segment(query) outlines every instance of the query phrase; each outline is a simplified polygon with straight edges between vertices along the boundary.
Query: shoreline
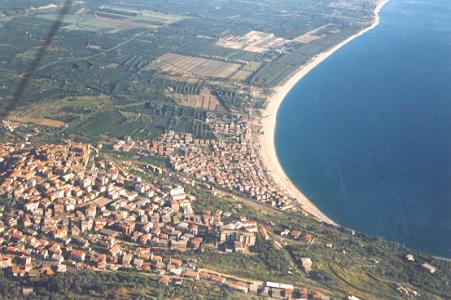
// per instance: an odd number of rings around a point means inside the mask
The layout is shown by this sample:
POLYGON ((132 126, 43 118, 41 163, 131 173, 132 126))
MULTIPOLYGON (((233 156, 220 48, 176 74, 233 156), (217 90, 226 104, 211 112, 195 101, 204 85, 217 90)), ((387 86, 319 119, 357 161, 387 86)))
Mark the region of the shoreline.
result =
POLYGON ((276 185, 293 197, 301 204, 301 208, 307 213, 326 223, 338 226, 334 221, 316 207, 294 184, 288 177, 280 164, 275 147, 275 131, 277 119, 277 114, 280 106, 288 94, 297 83, 311 71, 339 49, 353 40, 378 26, 380 22, 380 11, 389 0, 380 0, 377 4, 374 10, 374 18, 372 24, 368 27, 349 37, 332 48, 316 55, 308 62, 300 67, 285 83, 274 88, 272 94, 268 99, 268 103, 266 107, 262 112, 263 116, 260 120, 263 132, 256 137, 256 142, 259 146, 259 153, 263 164, 270 174, 271 178, 276 185))

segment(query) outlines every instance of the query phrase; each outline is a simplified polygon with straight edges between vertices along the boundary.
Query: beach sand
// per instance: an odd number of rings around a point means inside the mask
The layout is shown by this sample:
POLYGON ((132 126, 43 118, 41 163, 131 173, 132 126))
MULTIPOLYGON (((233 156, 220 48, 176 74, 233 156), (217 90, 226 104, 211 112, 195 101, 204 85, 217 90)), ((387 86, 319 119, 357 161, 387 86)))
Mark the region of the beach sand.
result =
POLYGON ((292 182, 288 177, 281 166, 276 153, 275 144, 275 132, 277 113, 280 105, 292 88, 305 76, 312 70, 336 51, 340 48, 356 38, 376 27, 380 23, 379 13, 381 9, 389 0, 380 0, 377 5, 374 12, 374 19, 372 25, 364 29, 358 33, 348 38, 330 49, 315 56, 306 64, 300 67, 299 70, 282 85, 275 88, 268 100, 268 104, 262 113, 263 117, 261 122, 263 133, 256 137, 255 142, 260 145, 260 157, 264 165, 269 172, 275 184, 280 188, 299 201, 303 210, 309 214, 317 218, 322 221, 330 224, 337 225, 335 222, 317 208, 292 182))

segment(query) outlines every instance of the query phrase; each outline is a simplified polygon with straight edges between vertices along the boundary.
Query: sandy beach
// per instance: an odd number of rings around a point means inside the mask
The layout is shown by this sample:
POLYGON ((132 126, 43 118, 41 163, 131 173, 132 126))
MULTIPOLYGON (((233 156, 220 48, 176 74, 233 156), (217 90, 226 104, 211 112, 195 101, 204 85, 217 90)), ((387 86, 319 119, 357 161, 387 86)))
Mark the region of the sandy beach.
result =
POLYGON ((275 184, 280 188, 299 201, 304 211, 316 217, 322 221, 332 224, 337 225, 335 222, 317 208, 292 182, 285 173, 278 159, 275 147, 275 132, 277 113, 280 105, 292 88, 305 76, 312 70, 336 51, 340 48, 356 38, 364 34, 377 26, 380 22, 379 13, 381 9, 389 0, 379 1, 374 11, 374 19, 372 25, 364 29, 358 33, 346 39, 332 48, 313 57, 310 62, 300 67, 298 71, 282 85, 275 88, 268 101, 267 107, 263 110, 263 116, 261 122, 263 133, 256 138, 256 143, 260 144, 260 156, 264 165, 270 173, 275 184))

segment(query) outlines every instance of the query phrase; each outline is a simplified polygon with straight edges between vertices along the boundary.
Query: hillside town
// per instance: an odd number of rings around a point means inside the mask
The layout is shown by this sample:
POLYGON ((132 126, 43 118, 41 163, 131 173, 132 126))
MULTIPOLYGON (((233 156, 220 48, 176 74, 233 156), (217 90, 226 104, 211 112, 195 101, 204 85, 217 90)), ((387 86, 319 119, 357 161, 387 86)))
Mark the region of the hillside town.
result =
POLYGON ((191 133, 177 133, 173 131, 167 131, 156 141, 135 141, 131 139, 122 140, 113 145, 114 149, 127 152, 133 150, 145 155, 163 156, 167 158, 173 170, 183 173, 197 180, 212 184, 224 190, 240 193, 257 201, 265 203, 283 210, 296 210, 299 206, 295 199, 290 197, 274 185, 267 171, 259 159, 256 145, 252 143, 251 125, 249 119, 240 115, 233 115, 229 118, 224 119, 210 115, 206 122, 214 133, 215 139, 194 138, 191 133))
POLYGON ((196 258, 181 259, 160 254, 162 250, 191 251, 203 251, 203 246, 227 252, 250 253, 259 233, 265 239, 269 239, 269 234, 264 228, 255 222, 242 217, 226 223, 222 221, 223 211, 197 213, 193 211, 191 203, 197 199, 186 192, 182 185, 168 186, 158 181, 151 183, 145 182, 138 176, 124 170, 111 162, 106 162, 99 157, 99 149, 86 144, 70 144, 33 146, 10 144, 0 145, 0 196, 4 201, 0 209, 3 220, 0 224, 0 268, 13 278, 48 276, 66 272, 71 269, 88 269, 100 271, 132 270, 156 276, 162 284, 176 284, 182 280, 199 280, 215 284, 221 284, 234 291, 257 293, 275 298, 290 298, 294 293, 319 299, 327 299, 321 293, 298 288, 293 285, 273 282, 239 281, 198 267, 196 258))

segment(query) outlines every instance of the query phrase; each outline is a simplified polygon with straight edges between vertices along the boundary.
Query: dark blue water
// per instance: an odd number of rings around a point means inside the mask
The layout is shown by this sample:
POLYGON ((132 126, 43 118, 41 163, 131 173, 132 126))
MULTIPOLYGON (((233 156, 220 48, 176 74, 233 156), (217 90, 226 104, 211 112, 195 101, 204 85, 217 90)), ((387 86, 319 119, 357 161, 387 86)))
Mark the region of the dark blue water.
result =
POLYGON ((451 257, 451 0, 392 0, 381 11, 381 25, 343 47, 309 74, 289 93, 278 113, 276 133, 276 149, 283 168, 296 185, 322 210, 339 224, 367 233, 381 236, 436 255, 451 257))

